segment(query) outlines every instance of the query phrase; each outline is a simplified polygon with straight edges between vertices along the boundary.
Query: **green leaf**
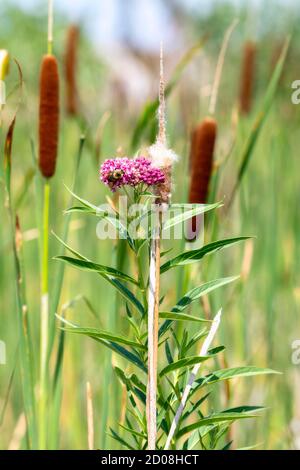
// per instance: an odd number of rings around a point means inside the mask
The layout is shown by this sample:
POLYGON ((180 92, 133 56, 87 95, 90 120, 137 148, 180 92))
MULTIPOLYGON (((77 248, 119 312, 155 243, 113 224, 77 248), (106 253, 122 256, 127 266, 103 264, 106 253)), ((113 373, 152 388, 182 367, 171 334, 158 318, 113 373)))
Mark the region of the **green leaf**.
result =
POLYGON ((146 349, 145 345, 130 340, 122 336, 112 333, 96 329, 97 328, 83 328, 79 327, 75 328, 70 328, 66 327, 62 328, 67 332, 71 331, 78 334, 84 335, 98 339, 102 339, 110 341, 131 346, 138 349, 146 349))
POLYGON ((194 288, 182 297, 175 307, 172 308, 172 312, 181 312, 185 310, 190 304, 197 300, 202 296, 207 294, 215 289, 228 284, 238 279, 240 276, 231 276, 233 277, 221 278, 216 280, 210 281, 198 287, 194 288))
POLYGON ((69 188, 65 185, 66 188, 73 197, 75 199, 81 203, 84 207, 96 212, 96 213, 100 215, 101 212, 105 212, 102 210, 97 206, 82 198, 76 194, 69 188))
POLYGON ((98 215, 94 209, 91 209, 85 206, 74 206, 65 210, 64 213, 67 214, 78 212, 90 214, 94 215, 98 215))
POLYGON ((139 437, 146 440, 147 438, 148 437, 144 434, 136 431, 135 430, 120 423, 119 424, 119 425, 121 428, 134 436, 139 437))
POLYGON ((129 236, 126 226, 121 222, 119 218, 113 215, 108 213, 107 209, 102 208, 95 205, 77 195, 66 186, 67 189, 73 197, 83 205, 83 208, 77 207, 72 207, 67 209, 66 213, 75 212, 83 212, 103 218, 109 222, 119 233, 122 239, 127 239, 131 247, 133 247, 133 242, 129 236))
POLYGON ((193 366, 193 365, 207 361, 209 359, 214 356, 218 354, 219 352, 224 350, 224 346, 220 346, 220 347, 210 350, 208 354, 205 356, 192 356, 184 358, 170 364, 163 369, 160 373, 160 377, 162 377, 166 374, 173 371, 184 368, 193 366))
POLYGON ((112 277, 118 279, 120 279, 126 282, 130 282, 134 284, 134 285, 138 285, 138 282, 130 276, 122 272, 111 267, 106 266, 95 263, 94 262, 77 259, 65 256, 58 256, 54 258, 54 259, 63 261, 73 266, 83 270, 86 270, 104 274, 110 278, 112 277))
POLYGON ((171 312, 160 312, 159 315, 160 318, 172 320, 177 321, 189 321, 202 323, 205 322, 212 322, 209 320, 205 319, 196 317, 191 315, 179 313, 171 312))
POLYGON ((232 379, 239 377, 247 377, 260 375, 271 374, 281 374, 274 370, 266 368, 261 368, 253 366, 244 366, 242 367, 231 368, 218 370, 206 376, 201 378, 196 381, 200 386, 208 385, 219 381, 232 379))
MULTIPOLYGON (((111 341, 90 335, 89 337, 96 341, 112 350, 128 360, 133 364, 140 368, 143 372, 147 372, 147 369, 144 364, 139 357, 135 354, 129 351, 122 346, 113 341, 111 341)), ((77 324, 71 323, 62 317, 57 315, 56 315, 62 323, 72 327, 67 330, 72 333, 76 333, 76 330, 81 328, 77 324)))
POLYGON ((118 280, 116 279, 110 279, 111 284, 120 292, 122 296, 130 302, 140 313, 143 317, 145 315, 145 311, 143 306, 140 302, 129 289, 118 280))
POLYGON ((127 390, 133 394, 144 404, 146 404, 146 390, 145 390, 143 385, 140 381, 136 380, 136 376, 133 375, 129 377, 126 376, 124 372, 120 368, 116 367, 115 366, 115 371, 120 381, 126 386, 127 390))
MULTIPOLYGON (((189 305, 202 296, 207 294, 212 291, 220 287, 237 280, 240 276, 233 276, 235 277, 221 278, 216 280, 210 281, 200 286, 195 288, 190 291, 183 297, 179 301, 170 311, 180 313, 186 309, 189 305)), ((172 320, 166 320, 161 326, 159 332, 159 336, 162 336, 170 327, 173 322, 172 320)))
POLYGON ((221 207, 223 203, 216 203, 214 204, 188 204, 182 205, 174 204, 170 206, 169 211, 178 207, 183 212, 171 218, 167 218, 166 222, 163 223, 162 227, 162 231, 167 230, 190 219, 194 217, 202 214, 208 211, 221 207))
POLYGON ((110 429, 111 433, 112 433, 111 437, 112 437, 122 445, 130 450, 137 450, 133 447, 126 441, 121 437, 111 428, 110 429))
POLYGON ((117 353, 123 357, 136 366, 144 372, 147 372, 147 369, 144 364, 137 355, 129 351, 122 346, 117 344, 117 343, 110 341, 102 340, 102 339, 91 336, 90 335, 91 338, 100 343, 104 345, 113 351, 117 353))
MULTIPOLYGON (((129 301, 141 314, 143 317, 145 313, 143 306, 130 290, 116 278, 107 275, 103 272, 97 270, 97 274, 98 274, 105 279, 117 289, 125 299, 129 301)), ((68 245, 62 240, 53 232, 52 232, 57 239, 73 254, 78 258, 87 262, 92 262, 87 258, 83 256, 83 255, 76 251, 68 245)))
POLYGON ((259 415, 252 414, 256 411, 259 411, 263 408, 259 407, 248 407, 252 409, 245 412, 230 412, 228 411, 211 415, 181 429, 177 434, 178 439, 186 434, 204 426, 211 425, 217 423, 221 423, 229 421, 235 421, 237 420, 258 417, 259 415))
POLYGON ((200 249, 188 251, 180 254, 174 258, 168 261, 162 265, 160 270, 161 274, 165 272, 174 267, 179 266, 185 265, 196 262, 202 259, 206 255, 214 252, 231 245, 238 242, 249 239, 251 237, 238 237, 240 238, 225 239, 213 242, 200 248, 200 249))

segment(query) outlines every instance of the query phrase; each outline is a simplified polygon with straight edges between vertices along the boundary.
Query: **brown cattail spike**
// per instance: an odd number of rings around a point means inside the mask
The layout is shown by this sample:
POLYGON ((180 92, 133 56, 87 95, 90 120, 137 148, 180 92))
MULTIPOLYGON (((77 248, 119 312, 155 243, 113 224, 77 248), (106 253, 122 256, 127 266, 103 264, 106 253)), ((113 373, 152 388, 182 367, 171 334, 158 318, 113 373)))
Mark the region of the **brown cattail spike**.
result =
POLYGON ((79 36, 79 29, 77 25, 73 25, 68 28, 67 34, 66 46, 65 59, 65 72, 66 94, 66 110, 69 115, 76 115, 78 112, 78 100, 76 78, 76 72, 77 56, 79 36))
POLYGON ((242 114, 247 114, 251 111, 252 103, 255 74, 256 45, 253 42, 249 41, 245 44, 244 50, 241 76, 240 93, 240 109, 242 114))
POLYGON ((189 198, 189 203, 206 203, 209 189, 209 184, 213 167, 213 156, 217 131, 217 124, 214 118, 208 117, 195 129, 193 136, 193 153, 191 156, 192 169, 191 167, 191 180, 189 198))
POLYGON ((57 152, 58 142, 59 120, 59 82, 58 67, 56 59, 53 55, 44 55, 42 62, 40 76, 40 97, 39 120, 39 167, 42 174, 45 178, 49 178, 53 176, 55 172, 57 152))
MULTIPOLYGON (((212 117, 206 117, 203 122, 196 127, 192 134, 191 151, 191 179, 189 197, 189 203, 194 204, 203 204, 207 202, 209 190, 209 185, 213 168, 213 157, 217 131, 217 123, 212 117)), ((197 227, 197 217, 192 218, 188 229, 189 233, 187 238, 190 240, 196 239, 199 232, 199 227, 197 227)))

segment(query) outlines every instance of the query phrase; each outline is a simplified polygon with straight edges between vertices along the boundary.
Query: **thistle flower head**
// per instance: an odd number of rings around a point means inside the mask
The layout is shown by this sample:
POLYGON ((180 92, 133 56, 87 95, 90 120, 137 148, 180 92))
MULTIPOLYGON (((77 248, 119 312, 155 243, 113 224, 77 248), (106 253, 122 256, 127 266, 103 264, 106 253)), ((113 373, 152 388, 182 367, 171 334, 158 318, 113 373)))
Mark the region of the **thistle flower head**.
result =
POLYGON ((154 186, 163 183, 165 177, 163 172, 158 168, 154 166, 148 158, 142 156, 134 159, 130 159, 126 157, 105 160, 100 169, 100 179, 105 184, 114 192, 118 189, 126 185, 136 187, 142 184, 149 186, 154 186))

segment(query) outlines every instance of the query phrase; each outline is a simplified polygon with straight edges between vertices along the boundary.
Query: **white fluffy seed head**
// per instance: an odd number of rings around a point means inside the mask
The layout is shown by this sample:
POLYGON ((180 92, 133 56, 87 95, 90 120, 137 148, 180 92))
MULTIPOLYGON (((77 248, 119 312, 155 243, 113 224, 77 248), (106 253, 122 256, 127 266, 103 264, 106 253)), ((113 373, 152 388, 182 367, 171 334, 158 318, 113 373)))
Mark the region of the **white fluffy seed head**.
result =
POLYGON ((148 152, 154 166, 161 168, 172 166, 178 159, 178 157, 174 151, 170 149, 169 149, 162 143, 158 141, 157 142, 150 147, 149 146, 148 152))

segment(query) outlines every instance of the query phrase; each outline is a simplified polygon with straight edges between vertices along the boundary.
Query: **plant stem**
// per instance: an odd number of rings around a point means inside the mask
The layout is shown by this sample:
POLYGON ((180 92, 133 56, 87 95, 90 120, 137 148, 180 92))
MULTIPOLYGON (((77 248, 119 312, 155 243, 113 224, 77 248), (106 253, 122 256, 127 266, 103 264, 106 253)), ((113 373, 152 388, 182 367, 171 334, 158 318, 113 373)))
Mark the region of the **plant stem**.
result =
POLYGON ((41 287, 41 296, 40 341, 40 385, 39 408, 39 449, 46 449, 47 437, 47 394, 48 370, 47 363, 49 331, 49 304, 48 281, 48 269, 49 247, 49 218, 50 196, 50 186, 48 181, 44 181, 44 195, 43 218, 43 225, 42 260, 41 287))
POLYGON ((48 50, 48 54, 52 55, 53 43, 53 0, 48 0, 48 36, 47 40, 48 50))
POLYGON ((148 305, 148 372, 147 395, 147 401, 146 405, 147 415, 148 446, 148 450, 155 450, 156 446, 156 439, 157 425, 156 421, 157 403, 157 366, 158 344, 158 336, 160 279, 160 252, 161 230, 161 211, 159 206, 157 210, 155 226, 153 236, 151 241, 150 254, 149 284, 148 305))

